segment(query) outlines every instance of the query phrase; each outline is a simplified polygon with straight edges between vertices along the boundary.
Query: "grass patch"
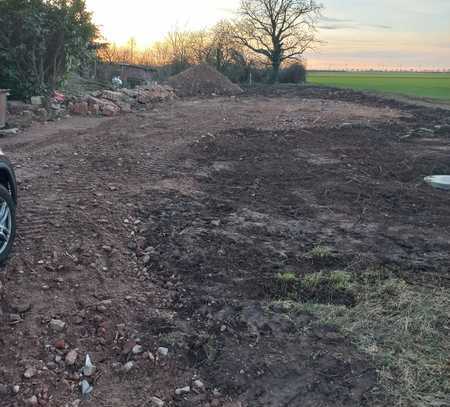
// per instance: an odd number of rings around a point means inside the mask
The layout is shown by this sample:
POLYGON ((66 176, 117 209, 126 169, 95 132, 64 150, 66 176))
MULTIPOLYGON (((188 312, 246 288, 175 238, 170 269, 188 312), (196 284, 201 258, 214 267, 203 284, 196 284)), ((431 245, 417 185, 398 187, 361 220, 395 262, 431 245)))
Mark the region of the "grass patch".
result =
POLYGON ((279 273, 278 272, 277 277, 280 282, 288 283, 287 284, 291 283, 295 282, 294 283, 298 282, 298 279, 295 273, 291 272, 288 272, 284 273, 279 273))
POLYGON ((306 275, 302 280, 302 284, 304 288, 312 290, 316 289, 322 286, 327 286, 335 290, 345 290, 350 289, 352 279, 351 274, 343 271, 336 271, 328 273, 320 272, 306 275))
POLYGON ((301 294, 304 302, 313 302, 327 304, 340 304, 350 306, 354 305, 355 301, 355 294, 350 273, 342 271, 332 271, 330 272, 323 272, 308 274, 301 281, 301 294))
MULTIPOLYGON (((395 398, 397 407, 416 406, 448 406, 450 390, 450 290, 443 288, 429 288, 410 285, 400 279, 388 276, 383 272, 373 270, 365 274, 353 275, 352 281, 348 281, 349 275, 339 277, 334 284, 346 286, 350 284, 357 293, 356 304, 352 307, 316 304, 312 303, 297 304, 296 310, 309 311, 318 316, 321 322, 334 325, 347 334, 361 350, 371 355, 379 370, 380 381, 384 389, 395 398)), ((315 277, 311 277, 311 284, 315 284, 315 277)))
POLYGON ((312 248, 312 249, 305 253, 304 258, 312 262, 316 267, 321 268, 327 268, 331 267, 336 268, 344 264, 343 258, 338 255, 333 249, 328 246, 318 244, 312 248))
POLYGON ((338 304, 353 305, 355 299, 351 282, 351 274, 341 271, 333 271, 329 272, 321 272, 309 274, 303 277, 299 277, 294 273, 290 272, 282 273, 278 273, 270 289, 274 297, 281 299, 288 299, 301 302, 309 302, 329 304, 338 304))
POLYGON ((308 82, 314 84, 345 88, 349 88, 357 90, 365 90, 423 98, 427 98, 445 101, 450 101, 450 73, 400 73, 378 72, 317 72, 308 73, 308 82))
POLYGON ((316 246, 307 253, 307 257, 308 257, 315 260, 321 260, 328 259, 333 257, 333 253, 331 249, 330 248, 326 246, 319 245, 317 246, 316 246))
POLYGON ((275 278, 274 281, 269 283, 268 289, 272 296, 282 299, 287 299, 298 300, 299 296, 300 281, 296 274, 291 272, 286 272, 282 273, 278 273, 275 278))

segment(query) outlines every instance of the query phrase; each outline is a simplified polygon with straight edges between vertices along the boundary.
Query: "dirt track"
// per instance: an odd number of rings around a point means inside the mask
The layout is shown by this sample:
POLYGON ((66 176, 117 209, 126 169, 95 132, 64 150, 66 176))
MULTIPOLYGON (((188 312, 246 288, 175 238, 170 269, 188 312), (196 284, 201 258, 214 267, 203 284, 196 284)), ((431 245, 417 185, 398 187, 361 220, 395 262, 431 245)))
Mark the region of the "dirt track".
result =
MULTIPOLYGON (((16 164, 19 183, 18 235, 14 254, 0 278, 4 286, 0 317, 0 384, 20 385, 19 394, 0 393, 0 406, 11 406, 36 394, 42 404, 59 407, 80 398, 77 373, 87 352, 97 365, 91 406, 146 406, 154 395, 175 406, 354 406, 391 405, 377 390, 377 373, 372 361, 335 329, 318 324, 310 313, 302 312, 288 318, 274 302, 281 294, 272 290, 274 275, 285 270, 301 275, 322 270, 361 269, 375 265, 393 266, 411 283, 449 285, 450 210, 448 194, 431 190, 421 180, 430 173, 450 173, 448 132, 436 129, 434 135, 417 129, 450 124, 448 112, 387 101, 350 92, 332 92, 314 88, 301 89, 287 88, 255 90, 242 97, 176 101, 147 112, 81 125, 76 129, 46 127, 41 133, 0 140, 0 145, 16 164), (333 248, 332 262, 314 264, 305 254, 319 244, 333 248), (75 367, 55 362, 55 356, 77 347, 79 356, 75 367), (67 323, 63 332, 54 332, 48 326, 53 317, 67 323), (174 389, 193 385, 190 394, 176 397, 174 389), (193 378, 201 378, 207 390, 194 391, 193 378), (133 370, 125 373, 120 367, 129 360, 136 361, 133 370), (38 370, 30 380, 22 376, 29 365, 38 370), (135 355, 128 351, 139 342, 146 353, 135 355), (55 350, 55 342, 63 337, 67 349, 55 350), (157 356, 160 345, 170 349, 167 357, 157 356)), ((354 298, 336 296, 334 302, 351 306, 354 298)), ((315 297, 318 302, 330 299, 315 297)))

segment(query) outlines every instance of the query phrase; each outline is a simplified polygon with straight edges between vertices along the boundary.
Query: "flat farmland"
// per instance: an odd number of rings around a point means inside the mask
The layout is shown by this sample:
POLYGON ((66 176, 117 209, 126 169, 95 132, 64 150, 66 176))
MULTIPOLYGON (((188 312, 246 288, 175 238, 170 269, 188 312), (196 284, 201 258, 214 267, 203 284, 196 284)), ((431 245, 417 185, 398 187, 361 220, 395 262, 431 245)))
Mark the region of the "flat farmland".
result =
POLYGON ((315 71, 308 74, 308 82, 313 84, 358 90, 374 91, 383 93, 396 94, 419 98, 432 99, 442 101, 450 102, 450 73, 436 73, 368 72, 337 72, 315 71))

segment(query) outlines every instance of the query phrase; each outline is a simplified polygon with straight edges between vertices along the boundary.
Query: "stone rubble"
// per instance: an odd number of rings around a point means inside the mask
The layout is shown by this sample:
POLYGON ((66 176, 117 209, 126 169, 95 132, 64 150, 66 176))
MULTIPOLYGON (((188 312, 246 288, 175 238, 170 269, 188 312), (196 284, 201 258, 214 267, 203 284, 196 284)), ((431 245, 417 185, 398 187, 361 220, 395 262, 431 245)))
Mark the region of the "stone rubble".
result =
POLYGON ((40 104, 32 104, 19 101, 8 101, 8 113, 7 122, 8 128, 0 130, 0 136, 15 135, 22 128, 30 127, 33 122, 42 122, 59 120, 69 115, 88 116, 100 116, 111 117, 119 115, 121 113, 127 113, 144 108, 150 104, 162 102, 175 99, 175 90, 169 86, 152 83, 153 84, 143 85, 133 89, 103 90, 92 92, 83 96, 64 95, 60 98, 52 98, 45 100, 40 96, 40 104))
POLYGON ((155 84, 141 86, 134 89, 120 89, 116 91, 105 90, 95 92, 89 95, 71 100, 68 104, 68 109, 70 113, 77 115, 101 115, 109 117, 117 115, 122 112, 128 113, 141 105, 146 105, 173 99, 176 96, 174 91, 170 86, 155 84))

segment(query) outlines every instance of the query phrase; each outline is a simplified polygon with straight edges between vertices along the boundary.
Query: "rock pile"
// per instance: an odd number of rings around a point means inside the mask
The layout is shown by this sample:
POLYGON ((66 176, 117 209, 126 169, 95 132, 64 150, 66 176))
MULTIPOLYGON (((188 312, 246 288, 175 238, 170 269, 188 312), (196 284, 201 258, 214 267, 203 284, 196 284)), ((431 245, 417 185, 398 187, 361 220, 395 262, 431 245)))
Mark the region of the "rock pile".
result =
POLYGON ((83 96, 69 101, 68 108, 70 113, 78 115, 93 115, 114 116, 122 112, 130 112, 139 105, 145 105, 172 99, 175 97, 174 90, 168 86, 156 84, 151 84, 138 87, 135 89, 120 89, 116 91, 107 90, 97 91, 89 95, 83 96))
POLYGON ((47 109, 42 106, 29 104, 18 101, 12 101, 7 104, 8 111, 7 122, 13 127, 29 127, 33 121, 44 122, 48 120, 53 120, 60 117, 62 109, 57 108, 52 105, 47 109))
POLYGON ((212 67, 206 64, 196 66, 192 67, 181 73, 168 79, 167 83, 173 88, 174 88, 177 95, 182 97, 197 96, 203 96, 220 95, 231 96, 243 93, 243 90, 237 85, 233 83, 226 77, 212 67))
POLYGON ((58 92, 54 93, 59 97, 52 97, 45 100, 41 97, 37 97, 33 98, 34 104, 26 103, 19 101, 9 101, 7 105, 8 111, 7 120, 8 128, 1 132, 5 134, 15 134, 21 128, 28 128, 34 121, 42 122, 58 120, 65 117, 69 114, 87 116, 115 116, 122 112, 130 112, 138 107, 173 99, 175 95, 174 89, 166 85, 160 85, 155 83, 141 86, 134 89, 120 89, 116 91, 108 90, 100 90, 83 95, 64 95, 58 92))

